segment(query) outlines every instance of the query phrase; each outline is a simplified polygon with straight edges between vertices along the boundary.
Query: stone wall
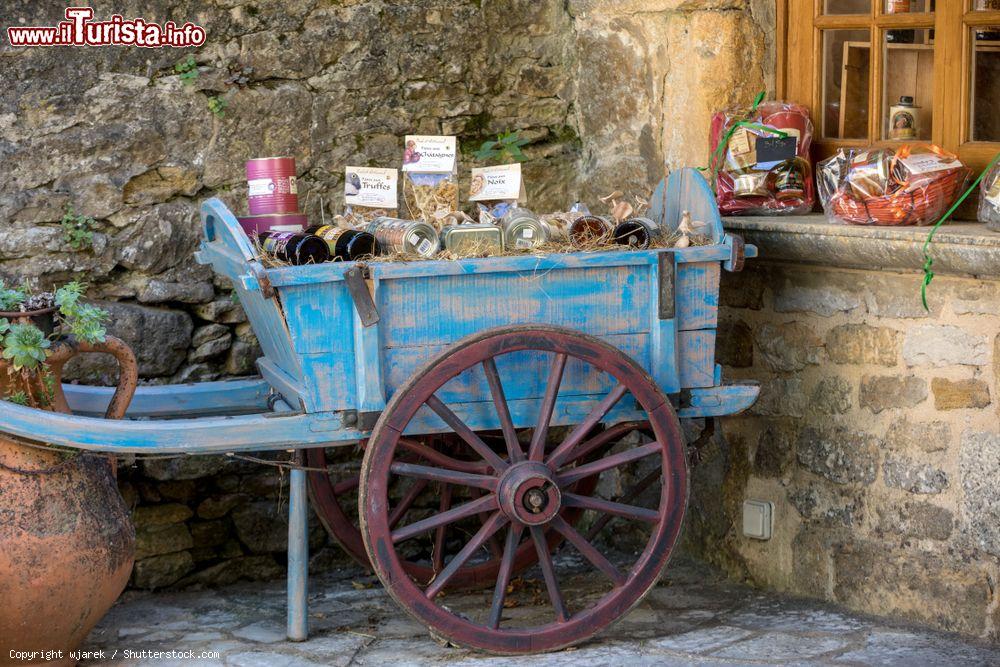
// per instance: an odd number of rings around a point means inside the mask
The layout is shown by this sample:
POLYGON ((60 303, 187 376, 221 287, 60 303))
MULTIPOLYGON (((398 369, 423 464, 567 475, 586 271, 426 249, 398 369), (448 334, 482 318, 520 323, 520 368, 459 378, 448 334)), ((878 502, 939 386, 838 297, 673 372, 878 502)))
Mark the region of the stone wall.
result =
POLYGON ((865 612, 900 617, 940 628, 997 640, 1000 628, 1000 282, 937 276, 931 286, 931 312, 920 307, 920 275, 753 262, 743 274, 727 275, 723 281, 719 352, 727 377, 761 380, 761 398, 747 415, 721 420, 714 437, 703 439, 692 502, 690 544, 705 557, 765 587, 831 600, 865 612), (750 498, 774 502, 774 535, 768 542, 742 536, 742 501, 750 498))
MULTIPOLYGON (((0 43, 0 170, 0 277, 46 285, 72 278, 84 278, 112 313, 111 331, 135 347, 145 383, 200 381, 253 373, 259 347, 227 283, 191 260, 199 239, 197 202, 218 195, 239 213, 245 210, 244 161, 264 155, 296 155, 305 211, 315 220, 335 214, 340 206, 344 165, 399 165, 404 133, 459 134, 465 169, 477 144, 499 131, 517 127, 530 142, 525 170, 530 204, 542 210, 562 207, 581 196, 590 202, 615 189, 642 192, 653 187, 667 168, 705 162, 709 116, 715 108, 749 101, 760 88, 772 88, 774 12, 770 0, 489 0, 331 1, 148 0, 123 2, 91 1, 98 19, 115 13, 155 21, 197 22, 209 33, 205 46, 192 52, 200 75, 187 85, 173 68, 188 51, 120 47, 12 49, 0 43), (76 251, 65 242, 59 223, 68 205, 98 222, 91 247, 76 251), (222 118, 208 111, 209 97, 225 100, 222 118)), ((278 471, 228 459, 181 460, 122 466, 123 491, 135 508, 140 547, 134 582, 140 588, 281 575, 284 548, 281 479, 278 471)), ((66 3, 8 0, 0 10, 3 25, 54 25, 66 3)), ((72 380, 110 383, 116 374, 111 361, 93 357, 70 368, 72 380)), ((314 524, 314 549, 329 544, 314 524)))

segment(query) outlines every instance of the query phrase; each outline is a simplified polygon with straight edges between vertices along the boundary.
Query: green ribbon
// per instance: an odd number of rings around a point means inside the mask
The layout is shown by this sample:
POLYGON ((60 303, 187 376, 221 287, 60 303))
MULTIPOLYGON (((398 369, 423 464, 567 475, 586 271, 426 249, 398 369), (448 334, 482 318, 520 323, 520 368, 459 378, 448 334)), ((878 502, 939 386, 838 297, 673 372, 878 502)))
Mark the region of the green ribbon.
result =
POLYGON ((732 137, 737 130, 742 127, 772 134, 780 138, 788 138, 787 132, 748 120, 754 115, 767 92, 763 90, 759 92, 745 118, 736 122, 728 129, 711 155, 709 167, 699 167, 699 171, 707 171, 711 168, 711 186, 714 192, 716 186, 717 174, 721 165, 720 159, 724 154, 732 137))
POLYGON ((930 253, 930 248, 935 234, 938 230, 977 187, 985 176, 1000 159, 1000 153, 998 153, 984 170, 978 176, 967 190, 954 203, 932 227, 923 245, 923 252, 924 262, 923 266, 924 276, 921 287, 921 296, 923 308, 928 312, 927 289, 935 275, 932 269, 933 259, 930 253))

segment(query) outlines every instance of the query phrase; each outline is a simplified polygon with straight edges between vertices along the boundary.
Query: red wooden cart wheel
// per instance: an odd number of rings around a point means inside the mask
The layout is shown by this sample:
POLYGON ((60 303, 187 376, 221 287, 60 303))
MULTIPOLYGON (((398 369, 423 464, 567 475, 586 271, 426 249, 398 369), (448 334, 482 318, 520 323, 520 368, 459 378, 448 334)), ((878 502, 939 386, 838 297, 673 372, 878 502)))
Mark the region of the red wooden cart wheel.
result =
MULTIPOLYGON (((313 448, 306 451, 310 497, 314 510, 329 534, 346 553, 359 564, 370 569, 371 565, 357 521, 359 474, 349 472, 338 476, 330 473, 325 448, 313 448)), ((455 586, 468 588, 494 581, 499 567, 499 557, 463 569, 455 576, 455 586)), ((417 561, 408 561, 403 564, 412 578, 425 582, 434 578, 435 564, 428 565, 417 561)), ((602 435, 602 439, 610 445, 621 436, 633 430, 647 428, 646 424, 620 424, 602 435)), ((529 545, 523 545, 516 561, 515 573, 536 562, 535 549, 529 545)), ((412 450, 423 451, 424 447, 437 450, 441 445, 430 439, 406 438, 403 444, 412 450)), ((598 482, 597 475, 577 481, 578 492, 588 496, 598 482)), ((583 513, 579 508, 565 508, 562 518, 574 525, 583 513)), ((556 531, 547 531, 547 538, 554 547, 564 538, 556 531)), ((416 455, 407 459, 411 461, 424 461, 425 457, 416 455)), ((438 463, 447 463, 447 459, 438 459, 438 463)), ((440 489, 447 502, 447 493, 440 489)))
POLYGON ((676 415, 669 401, 645 371, 617 349, 595 338, 564 328, 530 325, 492 330, 467 338, 434 359, 394 394, 373 431, 362 464, 360 494, 361 530, 374 570, 395 600, 432 632, 452 642, 501 654, 515 654, 556 650, 589 638, 626 614, 654 586, 677 540, 686 508, 688 484, 685 451, 676 415), (525 350, 540 352, 539 358, 552 357, 535 433, 526 453, 512 436, 513 426, 494 358, 525 350), (453 378, 480 365, 490 382, 494 406, 507 438, 508 457, 503 458, 487 446, 434 394, 453 378), (485 472, 471 473, 442 466, 405 463, 401 435, 424 405, 438 415, 486 465, 485 472), (606 373, 615 381, 613 388, 556 447, 546 452, 545 440, 568 359, 588 364, 593 372, 606 373), (425 513, 390 524, 395 512, 389 488, 403 480, 444 480, 455 488, 477 488, 483 495, 440 513, 425 513), (466 530, 461 546, 442 558, 446 565, 429 584, 410 578, 403 554, 409 541, 485 514, 476 531, 466 530), (644 444, 622 442, 597 460, 580 464, 582 457, 603 448, 599 436, 587 436, 626 395, 646 414, 656 441, 644 444), (508 604, 519 590, 511 583, 517 556, 526 544, 534 548, 550 606, 531 607, 545 613, 544 620, 524 614, 524 606, 508 604), (491 598, 461 594, 454 581, 471 557, 500 535, 504 543, 491 598), (593 528, 584 536, 560 516, 566 507, 585 509, 600 530, 603 517, 614 516, 613 544, 626 534, 642 534, 641 548, 628 554, 599 548, 593 528), (625 479, 640 479, 639 487, 659 482, 659 492, 621 502, 575 491, 572 483, 593 475, 616 475, 607 488, 625 479), (563 535, 568 556, 571 545, 582 559, 555 558, 544 534, 547 529, 563 535), (590 586, 582 600, 564 600, 560 579, 571 577, 590 586))

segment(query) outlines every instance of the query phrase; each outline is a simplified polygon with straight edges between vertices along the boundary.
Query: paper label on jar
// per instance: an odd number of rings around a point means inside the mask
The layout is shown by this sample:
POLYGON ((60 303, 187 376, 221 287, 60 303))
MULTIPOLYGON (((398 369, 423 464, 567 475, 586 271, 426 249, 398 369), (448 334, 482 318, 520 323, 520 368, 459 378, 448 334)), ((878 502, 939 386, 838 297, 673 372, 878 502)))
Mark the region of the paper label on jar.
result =
POLYGON ((456 137, 450 136, 406 135, 404 139, 404 154, 402 170, 406 172, 424 172, 449 173, 454 171, 457 150, 456 137))
POLYGON ((515 246, 518 248, 529 248, 533 247, 532 241, 526 238, 518 238, 515 242, 515 246))
POLYGON ((938 171, 954 169, 961 167, 961 163, 956 159, 942 156, 932 153, 922 153, 903 158, 900 161, 911 174, 919 174, 930 173, 938 171))
POLYGON ((353 206, 394 209, 398 207, 397 189, 398 185, 398 170, 392 169, 347 166, 345 170, 345 204, 353 206))
POLYGON ((749 134, 745 127, 739 127, 732 135, 729 141, 728 147, 731 154, 735 156, 747 154, 752 150, 749 134))
POLYGON ((428 254, 431 249, 431 244, 430 240, 425 238, 417 246, 417 250, 419 254, 424 255, 428 254))
POLYGON ((470 188, 470 201, 478 201, 519 200, 523 189, 521 167, 520 163, 502 165, 472 169, 470 188))
POLYGON ((534 230, 530 228, 525 228, 522 232, 522 234, 523 238, 528 239, 532 239, 534 236, 534 230))
POLYGON ((420 235, 415 232, 411 232, 408 238, 411 244, 417 245, 421 240, 420 235))

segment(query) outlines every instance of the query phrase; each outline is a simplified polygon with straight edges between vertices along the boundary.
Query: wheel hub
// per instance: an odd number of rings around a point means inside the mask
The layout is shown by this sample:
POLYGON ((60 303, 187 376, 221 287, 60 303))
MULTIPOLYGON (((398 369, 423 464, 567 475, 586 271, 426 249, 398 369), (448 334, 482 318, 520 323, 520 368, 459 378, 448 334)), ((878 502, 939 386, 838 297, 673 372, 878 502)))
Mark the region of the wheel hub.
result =
POLYGON ((508 518, 529 525, 540 525, 551 521, 561 510, 561 493, 550 469, 545 464, 538 462, 521 462, 509 467, 502 477, 498 486, 498 496, 500 508, 508 518))

